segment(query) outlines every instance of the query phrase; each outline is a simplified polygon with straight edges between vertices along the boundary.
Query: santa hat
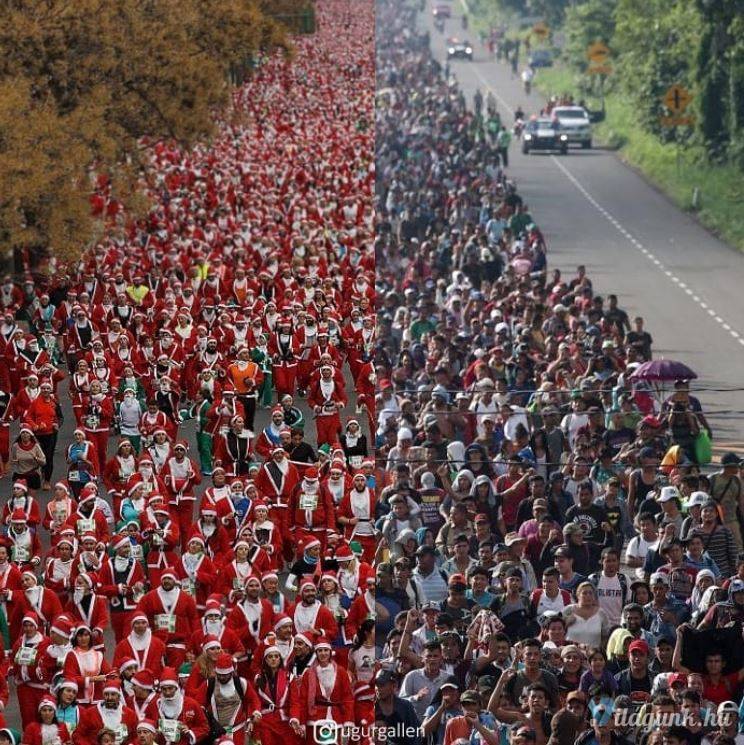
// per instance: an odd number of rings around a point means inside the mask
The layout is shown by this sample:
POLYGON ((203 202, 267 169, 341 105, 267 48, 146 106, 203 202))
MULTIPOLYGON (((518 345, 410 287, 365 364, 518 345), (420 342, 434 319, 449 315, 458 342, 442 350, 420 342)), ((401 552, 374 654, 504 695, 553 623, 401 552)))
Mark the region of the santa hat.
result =
POLYGON ((153 461, 151 457, 147 455, 143 455, 139 460, 138 465, 148 464, 153 465, 153 461))
POLYGON ((66 493, 69 495, 70 491, 67 485, 63 481, 59 481, 54 484, 54 488, 57 489, 57 488, 61 489, 66 493))
POLYGON ((253 502, 253 510, 260 509, 269 509, 268 505, 265 501, 261 499, 258 499, 253 502))
MULTIPOLYGON (((135 483, 127 490, 127 495, 130 497, 139 489, 144 487, 144 483, 140 481, 135 483)), ((149 498, 152 499, 152 497, 149 498)))
POLYGON ((166 667, 162 669, 160 676, 160 686, 171 685, 178 686, 179 682, 177 671, 172 667, 166 667))
POLYGON ((282 613, 278 615, 274 625, 274 629, 275 631, 279 630, 282 626, 289 624, 290 626, 293 622, 292 619, 287 615, 282 613))
POLYGON ((338 587, 338 579, 335 573, 331 570, 324 570, 320 578, 320 582, 323 582, 325 580, 330 580, 334 582, 338 587))
POLYGON ((333 459, 330 466, 330 470, 336 470, 345 471, 345 466, 344 461, 340 459, 333 459))
POLYGON ((161 581, 166 577, 171 577, 174 581, 179 582, 178 577, 173 567, 166 567, 163 571, 161 575, 161 581))
POLYGON ((73 625, 69 617, 63 614, 56 617, 50 628, 50 633, 55 633, 64 638, 69 639, 72 633, 73 625))
POLYGON ((343 544, 337 548, 335 555, 335 559, 338 561, 349 561, 353 559, 354 555, 350 548, 347 544, 343 544))
POLYGON ((221 613, 222 609, 222 599, 220 595, 213 594, 208 597, 205 604, 205 614, 211 610, 215 610, 221 613))
POLYGON ((87 540, 90 540, 97 541, 97 537, 95 533, 91 531, 86 531, 81 535, 80 539, 81 543, 87 540))
POLYGON ((296 641, 301 641, 311 648, 312 648, 314 644, 313 635, 308 631, 295 634, 294 639, 296 641))
POLYGON ((123 547, 131 544, 130 535, 126 533, 124 534, 120 534, 114 538, 113 548, 115 551, 123 547))
POLYGON ((263 658, 265 658, 270 654, 275 653, 280 655, 281 657, 281 653, 278 647, 274 645, 269 645, 271 646, 266 647, 263 652, 263 658))
POLYGON ((57 701, 53 696, 49 695, 44 695, 39 702, 37 709, 38 710, 44 707, 50 707, 56 710, 57 705, 57 701))
POLYGON ((61 538, 57 543, 57 545, 58 549, 61 545, 66 544, 71 548, 75 547, 73 541, 67 538, 61 538))
POLYGON ((137 612, 131 616, 130 621, 130 626, 133 626, 136 621, 141 621, 143 620, 149 623, 147 616, 143 613, 137 612))
POLYGON ((252 574, 245 579, 245 583, 246 587, 253 582, 259 583, 259 587, 261 581, 259 577, 254 574, 252 574))
POLYGON ((317 546, 320 546, 321 544, 319 540, 309 535, 306 539, 302 540, 301 545, 303 551, 306 551, 317 546))
MULTIPOLYGON (((211 506, 203 506, 200 510, 200 516, 216 516, 217 512, 215 508, 211 506)), ((199 528, 194 528, 197 529, 199 528)))
POLYGON ((132 666, 138 667, 139 663, 137 661, 131 658, 125 658, 119 666, 119 671, 120 673, 132 666))
POLYGON ((89 585, 87 586, 92 589, 93 587, 94 582, 92 577, 88 574, 84 572, 81 572, 78 576, 89 585))
POLYGON ((118 679, 113 679, 113 678, 106 681, 103 690, 104 693, 109 692, 115 692, 121 694, 121 685, 118 679))
POLYGON ((276 572, 272 571, 267 571, 262 574, 261 579, 262 583, 267 580, 270 579, 274 579, 278 580, 278 575, 276 572))
POLYGON ((187 544, 194 542, 199 543, 203 548, 205 545, 205 541, 202 535, 197 527, 194 527, 191 532, 188 538, 187 544))
POLYGON ((305 470, 304 475, 304 479, 307 481, 314 481, 318 480, 319 476, 318 469, 314 467, 310 467, 305 470))
POLYGON ((217 636, 211 634, 207 634, 204 638, 202 645, 202 650, 205 651, 209 649, 222 646, 221 642, 217 636))
POLYGON ((174 446, 174 450, 180 448, 184 449, 184 451, 188 451, 189 447, 188 442, 184 440, 179 440, 174 446))
POLYGON ((314 580, 312 576, 307 576, 302 578, 300 585, 300 593, 308 586, 312 587, 313 589, 317 589, 314 580))
POLYGON ((13 483, 13 489, 19 489, 25 492, 28 492, 28 487, 25 481, 19 479, 13 483))
POLYGON ((149 719, 145 719, 138 722, 136 726, 137 731, 141 729, 152 733, 153 734, 157 734, 157 729, 156 725, 154 721, 149 719))
POLYGON ((219 655, 216 662, 215 669, 215 674, 225 675, 234 673, 235 669, 234 662, 232 657, 229 653, 224 653, 219 655))
POLYGON ((235 551, 237 548, 242 546, 246 548, 250 548, 250 545, 247 540, 241 539, 237 541, 236 541, 233 547, 235 551))
POLYGON ((132 683, 146 690, 152 690, 155 684, 154 677, 152 673, 149 669, 145 668, 137 672, 132 678, 132 683))
POLYGON ((12 511, 11 516, 11 522, 26 522, 27 518, 26 514, 23 509, 17 508, 12 511))
POLYGON ((79 690, 79 684, 74 680, 68 679, 64 679, 58 686, 59 691, 64 688, 67 688, 76 692, 79 690))
POLYGON ((328 638, 323 635, 321 635, 316 642, 314 647, 316 651, 320 649, 326 649, 331 650, 332 646, 328 638))

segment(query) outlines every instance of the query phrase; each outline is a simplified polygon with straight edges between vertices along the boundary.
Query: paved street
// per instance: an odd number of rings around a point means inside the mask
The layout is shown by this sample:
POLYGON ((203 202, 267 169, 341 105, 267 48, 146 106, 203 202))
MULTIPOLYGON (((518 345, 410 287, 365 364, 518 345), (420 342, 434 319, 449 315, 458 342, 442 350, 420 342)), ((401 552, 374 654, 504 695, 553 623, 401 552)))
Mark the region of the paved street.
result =
MULTIPOLYGON (((511 143, 509 176, 516 181, 549 243, 549 264, 573 275, 576 266, 584 262, 600 294, 618 293, 621 306, 631 315, 642 314, 654 339, 655 355, 682 360, 700 375, 694 387, 711 389, 698 394, 709 416, 717 446, 742 444, 744 440, 744 392, 742 388, 741 368, 744 363, 744 296, 741 291, 744 256, 711 235, 607 150, 571 150, 568 156, 522 155, 517 142, 511 143)), ((474 62, 453 60, 450 67, 470 100, 478 87, 485 98, 490 88, 505 121, 512 122, 514 109, 521 105, 526 114, 537 113, 545 100, 535 92, 527 98, 519 81, 505 64, 489 61, 487 52, 470 32, 475 51, 474 62)), ((460 26, 461 6, 453 2, 454 15, 441 35, 433 27, 430 2, 424 16, 436 58, 446 62, 446 37, 464 35, 460 26)))

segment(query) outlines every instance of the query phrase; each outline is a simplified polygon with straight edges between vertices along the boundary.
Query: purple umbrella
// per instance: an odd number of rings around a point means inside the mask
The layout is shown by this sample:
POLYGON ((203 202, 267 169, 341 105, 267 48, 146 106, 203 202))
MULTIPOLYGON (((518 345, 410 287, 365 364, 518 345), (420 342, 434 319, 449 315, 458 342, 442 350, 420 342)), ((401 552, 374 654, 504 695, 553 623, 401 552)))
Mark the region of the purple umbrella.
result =
POLYGON ((683 363, 677 361, 664 359, 657 359, 645 362, 641 365, 632 373, 631 378, 635 380, 644 380, 650 382, 658 382, 678 380, 688 380, 698 378, 697 374, 683 363))

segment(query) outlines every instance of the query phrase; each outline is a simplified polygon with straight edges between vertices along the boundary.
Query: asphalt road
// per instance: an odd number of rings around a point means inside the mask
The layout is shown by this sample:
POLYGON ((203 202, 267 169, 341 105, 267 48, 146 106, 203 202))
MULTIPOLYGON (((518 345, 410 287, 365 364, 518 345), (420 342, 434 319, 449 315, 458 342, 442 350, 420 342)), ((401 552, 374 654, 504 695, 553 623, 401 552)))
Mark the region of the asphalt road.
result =
MULTIPOLYGON (((709 416, 717 448, 744 447, 744 384, 741 372, 744 361, 744 295, 740 290, 744 275, 744 256, 706 231, 609 151, 572 149, 567 156, 540 154, 522 156, 518 142, 511 142, 509 170, 549 243, 549 264, 573 276, 577 265, 584 263, 598 293, 617 293, 620 305, 632 316, 642 315, 653 338, 655 356, 681 360, 698 373, 697 394, 709 416)), ((474 62, 453 60, 449 66, 470 102, 477 88, 485 98, 491 89, 504 121, 513 122, 513 111, 520 105, 527 114, 538 113, 545 101, 537 92, 526 97, 519 78, 512 78, 509 66, 491 60, 474 35, 460 29, 461 4, 453 1, 454 18, 446 22, 444 35, 434 30, 430 3, 420 21, 431 33, 433 53, 443 64, 446 60, 446 37, 471 38, 475 52, 474 62)))

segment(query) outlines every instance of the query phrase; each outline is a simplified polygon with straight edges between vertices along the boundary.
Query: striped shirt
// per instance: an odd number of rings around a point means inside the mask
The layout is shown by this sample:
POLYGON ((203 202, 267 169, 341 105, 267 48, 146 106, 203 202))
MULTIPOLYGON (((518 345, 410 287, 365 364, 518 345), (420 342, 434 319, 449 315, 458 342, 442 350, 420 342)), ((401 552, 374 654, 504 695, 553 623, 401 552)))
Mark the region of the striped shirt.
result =
POLYGON ((713 560, 720 571, 722 576, 727 577, 735 574, 737 563, 737 547, 731 530, 720 524, 715 526, 713 532, 707 532, 701 527, 696 527, 690 534, 702 536, 704 546, 704 550, 713 560))

